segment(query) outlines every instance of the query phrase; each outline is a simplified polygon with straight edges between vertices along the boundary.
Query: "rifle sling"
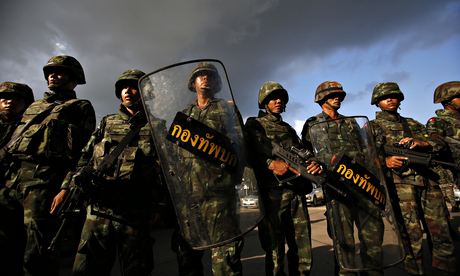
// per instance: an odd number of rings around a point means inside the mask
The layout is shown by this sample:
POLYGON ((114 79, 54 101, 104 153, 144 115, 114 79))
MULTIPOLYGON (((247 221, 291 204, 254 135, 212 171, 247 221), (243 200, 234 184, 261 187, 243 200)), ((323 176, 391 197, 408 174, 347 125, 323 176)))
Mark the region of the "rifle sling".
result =
POLYGON ((96 168, 95 175, 100 176, 110 167, 122 152, 124 149, 140 131, 140 129, 146 124, 140 124, 136 126, 130 129, 130 130, 123 138, 117 146, 105 157, 104 158, 98 167, 96 168))

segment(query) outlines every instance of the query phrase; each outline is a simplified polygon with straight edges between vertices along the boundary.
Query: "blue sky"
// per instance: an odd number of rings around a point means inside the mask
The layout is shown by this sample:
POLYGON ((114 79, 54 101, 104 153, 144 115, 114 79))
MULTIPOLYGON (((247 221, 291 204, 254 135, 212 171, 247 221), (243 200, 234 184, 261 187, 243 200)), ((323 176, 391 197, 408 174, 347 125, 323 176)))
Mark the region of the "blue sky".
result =
POLYGON ((78 96, 92 101, 99 119, 109 113, 114 113, 119 103, 114 94, 114 83, 119 74, 130 67, 149 72, 173 63, 200 58, 220 59, 226 66, 238 105, 244 117, 257 115, 257 92, 263 82, 269 80, 279 81, 290 93, 290 100, 283 118, 300 130, 305 119, 318 113, 320 109, 313 101, 315 88, 323 81, 334 80, 341 82, 348 94, 340 112, 346 115, 366 115, 372 119, 377 108, 369 105, 372 88, 378 82, 397 81, 406 97, 401 112, 404 116, 412 117, 423 123, 441 106, 432 104, 433 92, 437 85, 447 81, 460 80, 460 0, 395 0, 379 1, 357 0, 294 0, 290 1, 268 0, 189 0, 124 1, 120 0, 41 1, 5 0, 0 5, 2 41, 0 45, 2 81, 15 81, 28 83, 33 89, 36 99, 41 98, 46 88, 42 67, 51 55, 68 54, 78 58, 85 70, 87 84, 76 88, 78 96))

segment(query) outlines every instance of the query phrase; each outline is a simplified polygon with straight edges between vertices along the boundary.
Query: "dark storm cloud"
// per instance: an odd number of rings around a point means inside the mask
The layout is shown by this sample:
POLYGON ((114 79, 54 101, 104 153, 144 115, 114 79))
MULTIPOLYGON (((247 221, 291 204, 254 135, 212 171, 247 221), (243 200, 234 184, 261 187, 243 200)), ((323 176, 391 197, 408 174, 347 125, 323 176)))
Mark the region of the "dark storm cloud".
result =
POLYGON ((39 98, 45 86, 41 69, 49 56, 59 53, 72 54, 80 60, 85 69, 88 84, 78 88, 80 95, 93 101, 99 116, 114 111, 116 102, 113 96, 113 84, 119 74, 126 69, 135 67, 148 72, 165 65, 188 59, 207 57, 221 59, 226 65, 233 88, 243 113, 254 113, 258 88, 265 80, 272 79, 276 80, 289 78, 288 74, 296 70, 308 70, 311 59, 320 60, 338 49, 365 49, 378 42, 389 41, 395 63, 406 51, 427 47, 431 47, 459 34, 459 23, 458 1, 368 1, 364 0, 344 1, 264 1, 260 0, 218 1, 207 0, 189 1, 91 1, 87 0, 75 1, 66 0, 60 1, 15 1, 1 1, 2 34, 0 70, 4 79, 21 80, 30 83, 39 98), (250 100, 242 101, 247 96, 250 100))

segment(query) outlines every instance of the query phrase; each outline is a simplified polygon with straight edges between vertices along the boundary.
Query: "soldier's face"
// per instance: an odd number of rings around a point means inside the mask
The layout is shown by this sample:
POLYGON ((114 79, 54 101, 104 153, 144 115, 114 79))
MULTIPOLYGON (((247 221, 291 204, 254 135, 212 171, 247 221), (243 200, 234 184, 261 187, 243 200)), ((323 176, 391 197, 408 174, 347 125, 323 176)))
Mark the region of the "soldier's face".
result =
POLYGON ((269 100, 266 106, 267 110, 270 113, 279 114, 283 112, 284 102, 281 96, 279 95, 280 96, 276 96, 269 100))
POLYGON ((396 111, 400 105, 400 100, 397 96, 391 95, 381 99, 378 104, 379 108, 383 109, 381 110, 392 111, 396 111))
POLYGON ((203 71, 196 76, 194 83, 195 91, 199 93, 202 92, 208 92, 213 90, 216 85, 216 81, 215 77, 211 74, 210 74, 205 71, 203 71))
POLYGON ((326 99, 325 103, 329 106, 335 110, 338 110, 341 106, 342 97, 338 94, 332 94, 326 99))
POLYGON ((49 73, 47 77, 48 84, 48 88, 52 90, 54 89, 58 89, 73 90, 74 87, 75 89, 75 83, 72 79, 70 74, 71 73, 66 70, 61 68, 53 68, 49 73))
POLYGON ((450 102, 458 111, 460 108, 460 97, 455 97, 457 98, 453 98, 450 102))
POLYGON ((130 106, 138 102, 140 98, 139 91, 137 85, 126 83, 121 90, 121 99, 122 103, 126 106, 130 106))
POLYGON ((8 114, 14 115, 22 113, 25 110, 26 106, 25 102, 23 98, 16 95, 10 95, 6 96, 3 96, 0 100, 0 110, 1 112, 5 112, 8 114))

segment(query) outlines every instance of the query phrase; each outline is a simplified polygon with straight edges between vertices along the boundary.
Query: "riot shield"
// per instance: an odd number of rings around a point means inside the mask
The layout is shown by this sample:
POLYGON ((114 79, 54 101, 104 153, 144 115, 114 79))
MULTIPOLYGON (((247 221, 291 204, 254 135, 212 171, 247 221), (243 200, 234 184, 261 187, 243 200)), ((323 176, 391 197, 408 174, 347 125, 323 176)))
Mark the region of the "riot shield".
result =
POLYGON ((205 249, 222 245, 233 241, 254 228, 260 220, 261 216, 256 179, 252 168, 248 166, 242 126, 241 116, 235 104, 224 66, 219 60, 194 60, 172 65, 155 71, 143 77, 139 82, 141 95, 165 178, 175 209, 182 235, 194 249, 205 249), (256 203, 247 208, 243 208, 241 203, 245 197, 250 195, 256 203))
POLYGON ((309 133, 315 156, 327 167, 327 184, 345 193, 341 195, 336 193, 326 185, 323 187, 326 200, 327 226, 338 264, 343 271, 380 271, 387 267, 394 265, 402 261, 405 255, 391 201, 374 143, 367 117, 358 116, 354 117, 343 117, 338 119, 321 122, 311 125, 309 133))

